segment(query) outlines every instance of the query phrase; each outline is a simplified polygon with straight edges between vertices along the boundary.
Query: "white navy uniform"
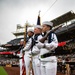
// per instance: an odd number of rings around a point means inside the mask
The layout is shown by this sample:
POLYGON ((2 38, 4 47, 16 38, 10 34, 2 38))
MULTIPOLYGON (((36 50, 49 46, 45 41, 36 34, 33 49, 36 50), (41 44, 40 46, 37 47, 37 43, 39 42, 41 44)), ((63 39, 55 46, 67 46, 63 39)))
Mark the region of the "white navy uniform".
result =
POLYGON ((41 63, 41 75, 56 75, 57 69, 57 60, 56 56, 55 56, 41 57, 41 56, 47 53, 50 53, 53 49, 54 51, 56 47, 57 49, 58 43, 58 41, 56 36, 53 32, 51 35, 51 40, 52 40, 49 44, 48 40, 49 39, 45 40, 44 44, 44 48, 41 48, 40 51, 40 58, 39 56, 41 63))
POLYGON ((22 49, 21 49, 19 54, 14 54, 16 53, 12 54, 15 55, 19 57, 19 63, 20 71, 20 75, 22 75, 22 66, 23 62, 22 64, 22 58, 23 54, 22 53, 22 49))
POLYGON ((32 41, 31 37, 27 42, 23 50, 24 52, 25 50, 24 58, 26 70, 26 75, 29 75, 29 70, 30 66, 31 56, 29 53, 31 53, 31 48, 30 50, 32 42, 32 41))
POLYGON ((20 46, 18 50, 18 51, 17 51, 14 53, 12 54, 18 56, 19 57, 19 61, 20 71, 20 75, 22 75, 23 71, 22 68, 24 64, 23 63, 23 53, 22 53, 24 46, 23 47, 24 41, 24 39, 21 39, 18 45, 20 46), (19 50, 21 52, 18 54, 19 50), (17 54, 16 55, 16 53, 17 53, 17 54))
MULTIPOLYGON (((25 50, 24 58, 26 70, 26 75, 29 75, 30 71, 30 69, 29 71, 30 67, 31 55, 28 53, 31 53, 31 48, 32 40, 32 36, 28 36, 26 40, 26 44, 23 50, 24 52, 25 50)), ((30 32, 34 33, 34 30, 32 29, 30 29, 26 32, 30 32)))
MULTIPOLYGON (((36 42, 38 42, 37 44, 34 45, 31 52, 31 46, 32 46, 32 38, 30 38, 26 44, 25 48, 22 50, 25 51, 24 60, 25 60, 25 67, 26 67, 26 75, 28 75, 29 74, 29 68, 30 66, 29 65, 30 65, 31 58, 30 57, 31 57, 31 55, 32 55, 33 60, 32 60, 33 70, 34 71, 34 75, 41 75, 41 73, 40 72, 42 71, 40 70, 40 61, 39 60, 40 49, 37 47, 39 44, 42 44, 39 41, 42 38, 42 35, 38 35, 37 38, 36 42), (32 54, 34 54, 32 55, 32 54), (34 56, 33 56, 34 55, 34 56)), ((33 39, 34 39, 34 36, 33 36, 33 39)), ((40 47, 40 46, 39 46, 40 47)))
POLYGON ((34 75, 41 75, 41 67, 40 69, 41 64, 39 59, 40 49, 40 45, 38 49, 38 45, 42 44, 38 41, 42 38, 42 35, 38 35, 37 38, 36 42, 38 42, 38 43, 34 45, 32 50, 33 58, 33 65, 34 75))
MULTIPOLYGON (((41 47, 40 52, 40 57, 39 58, 41 62, 41 75, 56 75, 57 69, 57 59, 55 55, 51 55, 52 52, 56 49, 58 45, 58 41, 56 35, 54 33, 50 32, 48 37, 47 38, 44 42, 45 43, 40 44, 41 47), (43 44, 43 45, 42 46, 42 44, 43 44)), ((48 33, 49 31, 49 29, 43 30, 49 26, 51 30, 52 26, 53 28, 53 23, 49 21, 46 21, 42 23, 43 27, 42 29, 44 33, 45 32, 48 33), (46 26, 45 27, 45 25, 46 25, 46 26)), ((39 45, 38 44, 38 46, 39 46, 39 45)))
POLYGON ((22 59, 23 53, 22 52, 22 48, 20 51, 19 58, 22 58, 20 59, 19 60, 20 65, 19 63, 20 67, 20 75, 22 75, 22 71, 23 73, 22 68, 22 63, 23 65, 22 59))

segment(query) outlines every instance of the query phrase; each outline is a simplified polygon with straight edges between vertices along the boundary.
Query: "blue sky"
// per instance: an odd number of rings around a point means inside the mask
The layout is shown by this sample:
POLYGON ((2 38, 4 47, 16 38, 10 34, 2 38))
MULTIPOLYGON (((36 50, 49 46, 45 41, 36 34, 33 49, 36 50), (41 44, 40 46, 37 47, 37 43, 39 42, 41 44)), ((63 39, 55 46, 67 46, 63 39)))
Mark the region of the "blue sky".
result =
POLYGON ((47 21, 49 21, 67 12, 71 10, 73 10, 74 13, 75 11, 75 0, 4 0, 0 0, 0 43, 5 43, 15 38, 15 37, 12 33, 12 32, 16 31, 16 26, 17 24, 21 24, 23 27, 27 20, 30 24, 36 24, 37 20, 37 18, 39 10, 41 10, 40 17, 41 15, 41 22, 49 20, 47 21), (51 8, 51 5, 56 1, 56 2, 51 8))

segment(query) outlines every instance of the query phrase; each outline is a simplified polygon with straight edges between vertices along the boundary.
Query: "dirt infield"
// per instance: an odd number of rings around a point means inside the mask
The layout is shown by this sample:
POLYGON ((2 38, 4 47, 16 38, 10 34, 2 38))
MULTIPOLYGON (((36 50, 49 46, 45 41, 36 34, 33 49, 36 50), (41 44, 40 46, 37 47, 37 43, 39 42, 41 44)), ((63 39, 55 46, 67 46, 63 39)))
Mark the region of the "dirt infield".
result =
POLYGON ((3 67, 6 71, 8 74, 9 75, 20 75, 20 72, 19 67, 3 67))
MULTIPOLYGON (((8 74, 9 75, 20 75, 20 72, 18 71, 20 71, 19 68, 20 67, 4 67, 4 68, 8 74)), ((56 75, 65 75, 60 73, 59 73, 56 75)))

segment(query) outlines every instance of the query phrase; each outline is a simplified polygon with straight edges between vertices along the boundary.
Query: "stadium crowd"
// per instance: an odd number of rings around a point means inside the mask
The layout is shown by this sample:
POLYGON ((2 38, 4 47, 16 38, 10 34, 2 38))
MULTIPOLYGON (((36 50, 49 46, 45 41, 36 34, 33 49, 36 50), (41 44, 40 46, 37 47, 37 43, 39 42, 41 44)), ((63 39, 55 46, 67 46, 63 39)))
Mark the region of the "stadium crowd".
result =
POLYGON ((4 59, 0 59, 0 66, 12 65, 13 66, 19 66, 19 62, 18 59, 13 58, 15 59, 6 59, 2 58, 4 59))
POLYGON ((74 70, 75 72, 75 53, 71 54, 69 54, 60 56, 56 56, 58 57, 58 72, 61 72, 67 75, 71 75, 75 74, 74 70))

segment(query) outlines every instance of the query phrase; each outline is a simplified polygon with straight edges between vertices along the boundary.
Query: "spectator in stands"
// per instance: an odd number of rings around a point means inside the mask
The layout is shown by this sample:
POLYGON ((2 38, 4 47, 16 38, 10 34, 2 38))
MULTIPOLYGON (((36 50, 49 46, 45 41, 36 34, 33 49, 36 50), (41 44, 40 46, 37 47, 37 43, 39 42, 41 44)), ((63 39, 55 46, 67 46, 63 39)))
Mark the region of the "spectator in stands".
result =
MULTIPOLYGON (((66 64, 66 75, 70 75, 70 65, 67 63, 66 64)), ((68 56, 66 59, 66 63, 67 62, 70 62, 70 58, 68 56)))

